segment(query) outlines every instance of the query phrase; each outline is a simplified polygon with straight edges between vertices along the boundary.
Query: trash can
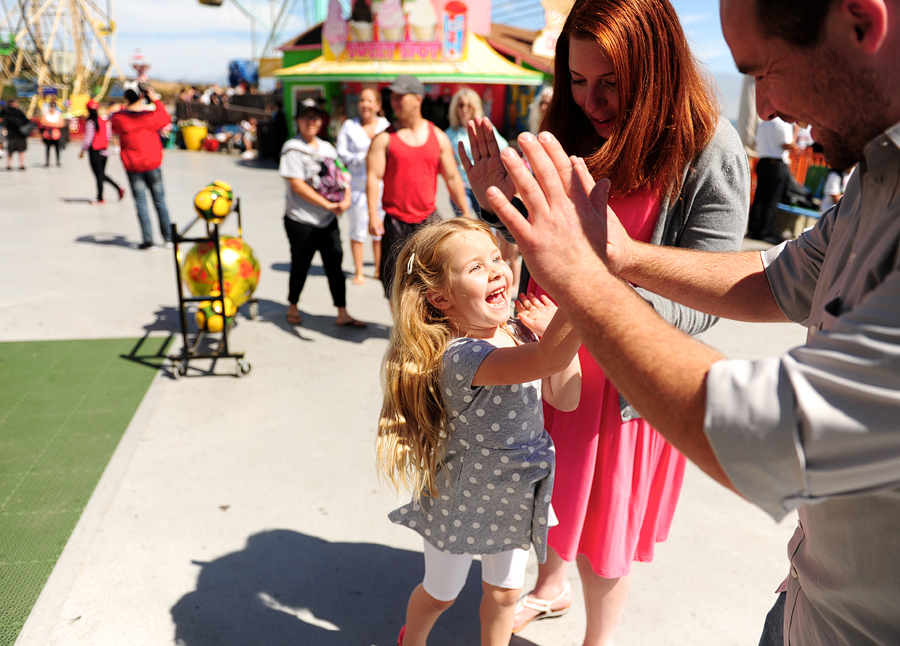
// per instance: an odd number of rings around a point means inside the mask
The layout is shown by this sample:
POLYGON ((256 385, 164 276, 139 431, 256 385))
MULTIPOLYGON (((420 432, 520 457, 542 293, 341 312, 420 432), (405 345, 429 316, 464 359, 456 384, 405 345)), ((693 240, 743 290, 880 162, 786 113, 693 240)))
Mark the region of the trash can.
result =
POLYGON ((202 142, 206 138, 208 131, 207 127, 203 126, 184 126, 180 127, 186 150, 200 150, 202 142))

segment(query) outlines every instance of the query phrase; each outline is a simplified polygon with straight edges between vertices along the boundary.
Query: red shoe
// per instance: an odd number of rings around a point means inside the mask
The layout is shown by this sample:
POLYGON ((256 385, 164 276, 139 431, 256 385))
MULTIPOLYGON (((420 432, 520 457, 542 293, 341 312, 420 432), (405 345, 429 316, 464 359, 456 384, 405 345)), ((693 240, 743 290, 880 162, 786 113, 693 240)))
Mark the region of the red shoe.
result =
POLYGON ((105 203, 105 200, 101 200, 95 199, 88 202, 92 205, 96 205, 103 204, 105 203))
POLYGON ((397 642, 398 646, 402 646, 403 640, 405 635, 406 625, 402 626, 398 637, 398 641, 397 642))
POLYGON ((119 200, 120 202, 123 198, 125 194, 125 189, 120 187, 118 188, 119 200))

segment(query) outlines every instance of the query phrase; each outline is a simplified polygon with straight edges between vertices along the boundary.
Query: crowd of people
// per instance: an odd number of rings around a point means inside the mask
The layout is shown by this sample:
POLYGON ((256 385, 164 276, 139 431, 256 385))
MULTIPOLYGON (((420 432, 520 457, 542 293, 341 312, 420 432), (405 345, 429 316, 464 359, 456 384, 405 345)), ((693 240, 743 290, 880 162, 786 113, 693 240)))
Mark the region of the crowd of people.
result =
POLYGON ((184 86, 178 95, 178 99, 187 103, 191 103, 195 102, 205 105, 215 105, 219 106, 229 104, 235 96, 254 95, 258 93, 256 86, 252 85, 245 81, 241 81, 235 86, 222 87, 217 84, 212 84, 201 90, 195 86, 184 86))

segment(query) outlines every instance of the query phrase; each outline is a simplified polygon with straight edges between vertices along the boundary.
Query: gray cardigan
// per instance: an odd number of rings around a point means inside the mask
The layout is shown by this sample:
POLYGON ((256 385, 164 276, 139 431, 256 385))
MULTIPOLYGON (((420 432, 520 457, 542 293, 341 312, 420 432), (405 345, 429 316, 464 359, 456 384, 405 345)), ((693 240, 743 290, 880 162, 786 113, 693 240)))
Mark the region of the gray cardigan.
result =
MULTIPOLYGON (((652 244, 708 251, 738 251, 745 233, 749 211, 750 171, 747 156, 736 130, 726 119, 720 119, 715 132, 709 144, 684 171, 681 191, 675 200, 663 197, 656 226, 650 241, 652 244)), ((689 335, 696 336, 708 329, 716 322, 718 318, 692 309, 639 287, 635 290, 650 304, 663 319, 689 335)), ((620 395, 620 406, 623 421, 641 417, 620 395)), ((500 228, 508 238, 508 232, 494 214, 483 210, 482 216, 491 226, 500 228)), ((525 208, 520 204, 515 204, 521 210, 525 208)))
MULTIPOLYGON (((652 244, 710 251, 739 251, 746 229, 749 211, 750 171, 747 156, 736 130, 726 119, 720 119, 715 133, 709 144, 685 170, 680 194, 673 200, 663 198, 656 227, 650 241, 652 244)), ((710 328, 718 318, 687 307, 637 286, 636 291, 668 322, 689 335, 696 336, 710 328)), ((623 421, 641 417, 620 394, 620 405, 623 421)))

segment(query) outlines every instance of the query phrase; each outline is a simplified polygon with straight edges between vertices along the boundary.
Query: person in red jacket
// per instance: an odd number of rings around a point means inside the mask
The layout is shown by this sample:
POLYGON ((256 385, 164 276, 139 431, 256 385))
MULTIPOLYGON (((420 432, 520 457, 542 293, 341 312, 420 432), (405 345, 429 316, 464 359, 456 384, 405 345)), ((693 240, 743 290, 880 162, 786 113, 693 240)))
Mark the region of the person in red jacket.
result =
POLYGON ((113 114, 111 120, 113 132, 119 136, 122 160, 130 183, 143 238, 140 249, 153 250, 153 237, 145 189, 149 188, 157 214, 161 231, 166 247, 171 247, 171 227, 165 200, 161 171, 163 153, 159 131, 171 122, 170 116, 154 90, 148 86, 127 87, 124 93, 128 106, 113 114))
POLYGON ((111 130, 108 118, 99 113, 99 104, 93 99, 86 104, 88 112, 88 117, 85 122, 84 138, 82 148, 79 154, 79 159, 88 151, 91 168, 95 176, 97 187, 97 197, 89 203, 96 205, 104 203, 103 193, 105 182, 110 184, 116 189, 120 201, 124 197, 125 191, 113 180, 104 173, 109 153, 108 148, 111 130))

